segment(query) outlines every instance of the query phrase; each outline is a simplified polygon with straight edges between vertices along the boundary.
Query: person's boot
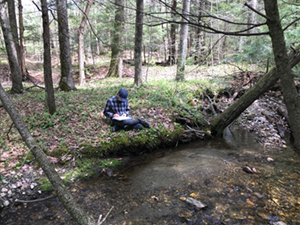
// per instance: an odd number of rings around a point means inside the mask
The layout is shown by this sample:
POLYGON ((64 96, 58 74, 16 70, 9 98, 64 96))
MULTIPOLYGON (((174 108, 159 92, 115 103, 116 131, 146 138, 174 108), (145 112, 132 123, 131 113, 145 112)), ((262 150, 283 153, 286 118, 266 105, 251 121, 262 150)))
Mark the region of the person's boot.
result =
POLYGON ((140 123, 146 128, 150 128, 149 122, 148 124, 147 122, 140 119, 137 120, 139 120, 139 124, 140 123))
POLYGON ((117 132, 118 131, 122 129, 119 127, 120 126, 115 125, 113 127, 113 132, 117 132))

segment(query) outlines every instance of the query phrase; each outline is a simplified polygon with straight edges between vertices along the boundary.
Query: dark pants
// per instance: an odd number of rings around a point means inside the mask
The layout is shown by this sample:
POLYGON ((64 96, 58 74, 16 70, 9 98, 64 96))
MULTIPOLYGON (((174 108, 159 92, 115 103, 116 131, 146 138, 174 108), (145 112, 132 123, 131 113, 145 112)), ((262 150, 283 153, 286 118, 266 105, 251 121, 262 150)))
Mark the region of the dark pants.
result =
MULTIPOLYGON (((137 120, 129 119, 120 121, 118 120, 113 120, 112 118, 112 125, 117 126, 119 131, 120 130, 123 129, 127 131, 135 129, 138 130, 142 129, 143 127, 139 120, 137 120)), ((130 115, 129 117, 131 117, 130 115)))

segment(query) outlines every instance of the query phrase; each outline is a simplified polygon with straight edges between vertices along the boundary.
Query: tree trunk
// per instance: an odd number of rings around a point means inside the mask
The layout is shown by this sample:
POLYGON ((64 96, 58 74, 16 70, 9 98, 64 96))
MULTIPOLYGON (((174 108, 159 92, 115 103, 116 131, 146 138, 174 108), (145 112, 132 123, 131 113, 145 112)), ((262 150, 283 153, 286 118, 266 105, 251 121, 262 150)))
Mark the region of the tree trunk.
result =
POLYGON ((18 30, 16 18, 15 7, 15 1, 13 0, 9 0, 11 1, 7 1, 8 5, 8 9, 9 17, 10 26, 11 30, 10 30, 13 37, 14 43, 15 43, 15 47, 17 52, 18 59, 18 63, 20 68, 21 73, 22 72, 21 65, 21 59, 20 48, 18 34, 18 30))
MULTIPOLYGON (((280 74, 277 72, 275 67, 274 67, 240 98, 236 101, 222 113, 215 117, 210 121, 211 126, 211 130, 214 135, 221 135, 226 127, 229 125, 245 110, 257 99, 265 92, 271 88, 279 79, 280 74)), ((300 46, 298 46, 295 51, 289 52, 289 57, 290 65, 293 67, 300 62, 300 46)))
POLYGON ((117 8, 115 14, 114 30, 113 37, 113 41, 111 47, 112 52, 109 70, 106 76, 107 77, 122 77, 122 69, 123 65, 122 61, 123 61, 122 57, 123 53, 123 43, 122 38, 123 36, 125 19, 124 12, 125 1, 123 0, 115 0, 115 3, 117 8))
MULTIPOLYGON (((201 42, 201 29, 198 25, 195 29, 196 29, 196 39, 195 48, 196 52, 194 58, 194 59, 196 63, 200 63, 201 59, 200 61, 201 55, 201 47, 202 49, 201 42)), ((199 4, 199 10, 197 19, 197 23, 200 24, 202 21, 202 1, 200 1, 199 4)))
MULTIPOLYGON (((170 39, 169 54, 169 58, 168 60, 170 65, 174 65, 176 61, 176 29, 177 25, 175 23, 171 23, 170 34, 170 39)), ((178 0, 174 0, 172 1, 171 14, 171 19, 174 20, 175 20, 176 15, 177 1, 178 0)))
POLYGON ((135 69, 134 86, 141 86, 142 84, 142 52, 143 28, 143 12, 144 4, 143 0, 137 0, 136 3, 136 21, 135 40, 135 46, 134 59, 135 69))
POLYGON ((185 64, 187 50, 187 46, 188 28, 188 23, 190 7, 190 0, 184 0, 183 2, 182 17, 183 15, 182 19, 180 35, 180 39, 179 54, 177 68, 176 81, 182 81, 184 80, 185 64))
POLYGON ((56 108, 55 101, 52 76, 51 64, 50 37, 49 20, 47 2, 47 0, 41 0, 42 15, 43 21, 43 28, 44 54, 44 81, 46 90, 45 95, 46 93, 46 99, 49 112, 52 116, 56 111, 56 108))
POLYGON ((20 47, 20 55, 21 61, 19 62, 21 65, 21 72, 23 80, 26 80, 28 77, 27 70, 26 72, 25 58, 26 58, 25 54, 24 41, 24 34, 23 17, 23 10, 22 1, 20 0, 18 0, 18 4, 19 18, 19 33, 20 41, 19 39, 20 47))
POLYGON ((288 115, 290 120, 290 124, 292 132, 294 139, 294 147, 298 150, 300 150, 300 100, 297 92, 288 57, 286 47, 286 45, 280 19, 278 7, 277 0, 264 0, 265 5, 265 9, 267 17, 267 23, 269 30, 272 42, 273 50, 277 71, 280 76, 281 85, 283 93, 284 101, 288 111, 288 115))
POLYGON ((12 93, 22 93, 23 91, 22 78, 20 69, 18 61, 18 57, 17 52, 13 38, 12 34, 10 32, 10 28, 7 15, 6 12, 4 3, 0 3, 0 21, 3 34, 5 42, 6 50, 8 58, 11 74, 12 83, 12 87, 11 89, 12 93))
MULTIPOLYGON (((252 27, 255 23, 256 25, 256 18, 255 20, 256 14, 257 13, 253 11, 249 11, 248 22, 248 28, 252 27)), ((257 9, 257 4, 258 4, 257 0, 251 0, 249 3, 249 4, 253 9, 257 9)), ((247 33, 251 33, 251 30, 248 30, 247 33)))
POLYGON ((96 225, 96 223, 78 206, 70 193, 63 183, 59 175, 55 170, 53 166, 49 161, 46 155, 41 148, 39 148, 34 139, 31 135, 29 131, 22 120, 18 112, 6 94, 1 84, 0 85, 0 98, 2 102, 5 109, 10 116, 15 126, 30 150, 41 167, 51 183, 59 199, 66 209, 68 211, 78 224, 83 225, 96 225))
POLYGON ((86 23, 87 19, 93 0, 88 0, 87 3, 84 14, 81 21, 78 31, 78 56, 79 68, 80 86, 82 86, 85 82, 84 62, 85 58, 84 53, 84 36, 86 23))
POLYGON ((59 84, 59 88, 64 91, 67 91, 76 90, 73 79, 72 72, 71 56, 70 52, 69 31, 67 12, 67 1, 65 0, 56 0, 57 10, 58 23, 59 33, 60 54, 61 72, 61 76, 59 84))

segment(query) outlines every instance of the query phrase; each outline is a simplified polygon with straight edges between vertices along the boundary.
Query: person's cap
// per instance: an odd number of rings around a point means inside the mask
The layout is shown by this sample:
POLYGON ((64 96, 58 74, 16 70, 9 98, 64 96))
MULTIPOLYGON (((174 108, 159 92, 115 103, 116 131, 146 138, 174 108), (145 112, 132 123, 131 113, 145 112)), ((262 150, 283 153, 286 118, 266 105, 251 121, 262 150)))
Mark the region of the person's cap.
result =
POLYGON ((120 89, 118 93, 122 101, 126 101, 128 94, 127 90, 123 89, 120 89))

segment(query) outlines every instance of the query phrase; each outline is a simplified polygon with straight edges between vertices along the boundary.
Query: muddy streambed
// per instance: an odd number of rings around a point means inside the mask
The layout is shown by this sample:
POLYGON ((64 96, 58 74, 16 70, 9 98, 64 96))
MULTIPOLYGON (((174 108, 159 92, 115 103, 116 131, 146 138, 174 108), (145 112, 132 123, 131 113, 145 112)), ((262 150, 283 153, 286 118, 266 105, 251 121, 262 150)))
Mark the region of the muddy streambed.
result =
MULTIPOLYGON (((114 171, 111 177, 103 175, 69 187, 80 206, 97 220, 100 215, 103 219, 109 211, 111 211, 103 224, 195 224, 224 224, 228 225, 249 224, 285 224, 293 225, 300 224, 300 156, 290 149, 263 151, 249 134, 240 130, 227 130, 223 139, 216 139, 209 141, 199 141, 189 144, 182 145, 174 149, 167 149, 131 158, 124 167, 114 171), (189 197, 202 203, 207 207, 200 209, 184 200, 189 197), (246 166, 255 169, 257 173, 250 174, 243 171, 246 166)), ((75 224, 56 198, 40 202, 14 205, 10 210, 5 212, 0 219, 0 224, 44 225, 49 224, 75 224)))

